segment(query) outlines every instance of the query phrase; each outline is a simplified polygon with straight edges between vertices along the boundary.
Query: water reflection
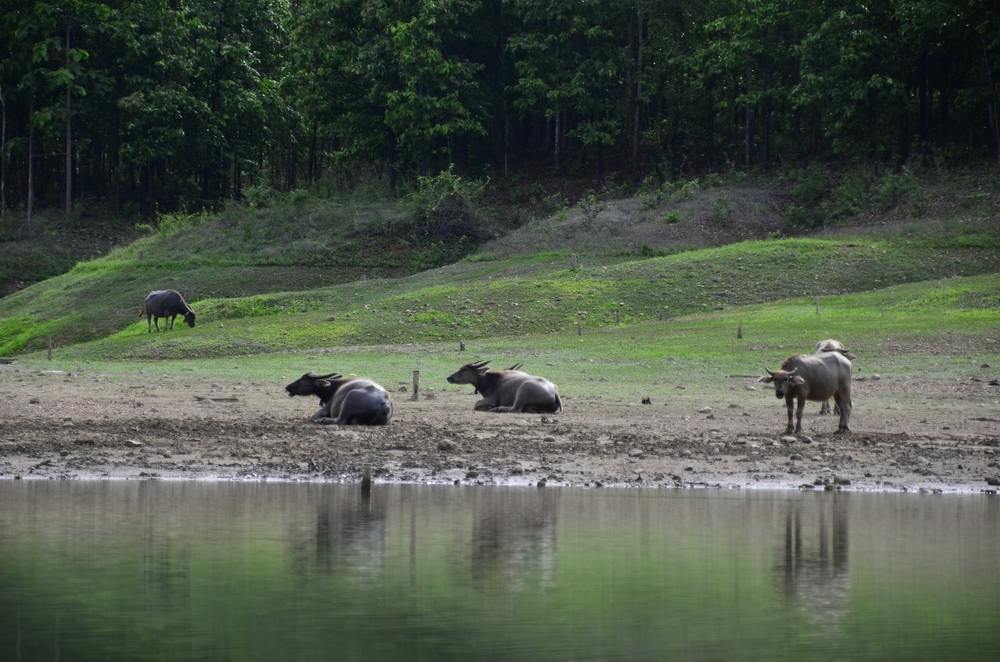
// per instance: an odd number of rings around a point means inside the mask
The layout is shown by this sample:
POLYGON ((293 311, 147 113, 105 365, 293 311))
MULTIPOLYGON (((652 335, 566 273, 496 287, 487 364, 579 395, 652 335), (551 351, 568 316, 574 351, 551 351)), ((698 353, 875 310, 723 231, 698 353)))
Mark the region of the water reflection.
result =
POLYGON ((386 554, 386 506, 384 497, 369 492, 321 490, 315 505, 315 512, 312 516, 312 525, 309 529, 300 521, 293 521, 288 537, 295 570, 301 576, 306 577, 316 572, 328 574, 337 572, 360 582, 373 581, 377 579, 384 565, 386 554))
POLYGON ((529 490, 507 492, 502 498, 476 498, 473 518, 471 548, 469 558, 470 575, 473 585, 482 590, 517 592, 525 589, 552 588, 556 565, 557 515, 559 504, 559 491, 541 490, 535 493, 529 490))
POLYGON ((848 564, 849 550, 849 494, 838 493, 816 501, 797 500, 789 502, 785 515, 784 528, 784 543, 777 572, 781 592, 788 604, 798 609, 805 618, 829 632, 837 631, 849 609, 850 576, 848 564), (803 517, 807 523, 803 529, 803 517))
POLYGON ((840 494, 474 489, 377 486, 367 499, 353 486, 162 483, 0 483, 0 660, 281 659, 571 660, 646 659, 993 659, 1000 646, 1000 501, 983 497, 922 498, 840 494))

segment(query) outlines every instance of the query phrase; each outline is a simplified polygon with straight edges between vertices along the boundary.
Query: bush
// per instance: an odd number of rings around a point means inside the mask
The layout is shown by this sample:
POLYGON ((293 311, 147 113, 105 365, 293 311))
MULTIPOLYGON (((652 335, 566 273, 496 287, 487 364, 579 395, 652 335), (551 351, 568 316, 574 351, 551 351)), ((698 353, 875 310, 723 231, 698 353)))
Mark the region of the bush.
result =
POLYGON ((483 196, 489 180, 468 180, 455 173, 453 165, 434 176, 417 178, 417 188, 402 198, 401 205, 413 222, 412 230, 418 235, 444 240, 467 239, 479 241, 491 236, 491 231, 482 221, 475 205, 483 196))
POLYGON ((887 211, 896 207, 904 200, 912 199, 919 188, 919 179, 907 168, 903 168, 899 173, 887 173, 878 183, 873 194, 873 202, 881 211, 887 211))
POLYGON ((244 189, 243 196, 247 205, 253 208, 262 208, 270 205, 276 196, 276 191, 266 183, 258 183, 244 189))
POLYGON ((800 173, 798 179, 792 188, 791 193, 797 204, 803 207, 815 207, 826 197, 830 189, 824 171, 817 166, 812 165, 800 173))
POLYGON ((661 221, 665 224, 675 224, 681 221, 679 212, 676 210, 670 210, 661 216, 661 221))

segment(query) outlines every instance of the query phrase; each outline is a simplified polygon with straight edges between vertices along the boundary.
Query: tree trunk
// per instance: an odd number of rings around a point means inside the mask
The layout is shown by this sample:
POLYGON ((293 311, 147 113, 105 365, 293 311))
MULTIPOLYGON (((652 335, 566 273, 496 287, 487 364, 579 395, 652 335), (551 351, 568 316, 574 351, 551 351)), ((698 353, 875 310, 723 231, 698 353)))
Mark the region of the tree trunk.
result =
POLYGON ((554 120, 553 143, 553 156, 555 165, 559 167, 560 161, 560 139, 561 117, 561 111, 557 109, 555 113, 554 120))
POLYGON ((28 151, 27 176, 26 224, 30 225, 32 220, 33 204, 34 200, 33 181, 34 159, 34 128, 33 124, 34 106, 34 95, 32 90, 29 99, 28 128, 28 151))
MULTIPOLYGON (((73 182, 72 157, 72 134, 71 113, 72 109, 71 96, 72 85, 67 81, 66 92, 65 123, 65 191, 64 213, 68 215, 72 208, 72 186, 73 182)), ((66 70, 70 68, 70 24, 68 16, 65 25, 66 70)))
POLYGON ((637 50, 637 66, 635 86, 635 101, 633 110, 632 143, 632 160, 634 168, 638 169, 638 161, 640 125, 640 110, 642 90, 643 55, 643 20, 640 0, 636 0, 636 24, 637 34, 636 38, 637 50))
POLYGON ((4 97, 2 84, 0 84, 0 223, 1 225, 5 217, 6 203, 6 191, 5 187, 6 179, 6 106, 4 97))
POLYGON ((987 43, 984 36, 980 35, 980 39, 983 57, 984 66, 986 71, 989 88, 989 100, 987 106, 989 120, 991 131, 993 135, 997 152, 997 160, 1000 164, 1000 113, 998 113, 996 89, 995 83, 993 78, 987 43))
MULTIPOLYGON (((749 167, 752 161, 752 106, 748 101, 745 105, 744 140, 745 164, 749 167)), ((748 65, 746 73, 746 91, 749 92, 750 86, 751 69, 748 65)))

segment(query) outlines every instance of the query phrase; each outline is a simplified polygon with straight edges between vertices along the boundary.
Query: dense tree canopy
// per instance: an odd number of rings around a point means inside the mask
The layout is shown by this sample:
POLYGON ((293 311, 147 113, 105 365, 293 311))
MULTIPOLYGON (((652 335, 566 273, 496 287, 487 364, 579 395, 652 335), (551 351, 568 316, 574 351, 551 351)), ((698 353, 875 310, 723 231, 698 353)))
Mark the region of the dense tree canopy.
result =
POLYGON ((652 172, 667 178, 687 171, 854 158, 889 161, 985 155, 1000 160, 1000 8, 994 0, 698 0, 71 0, 47 1, 7 0, 0 22, 0 108, 2 112, 0 208, 70 205, 80 198, 106 198, 128 214, 150 214, 159 209, 195 208, 242 195, 251 186, 290 190, 324 180, 346 185, 356 177, 384 177, 393 188, 416 175, 434 174, 454 163, 459 172, 497 176, 540 164, 601 179, 609 166, 637 177, 652 172))

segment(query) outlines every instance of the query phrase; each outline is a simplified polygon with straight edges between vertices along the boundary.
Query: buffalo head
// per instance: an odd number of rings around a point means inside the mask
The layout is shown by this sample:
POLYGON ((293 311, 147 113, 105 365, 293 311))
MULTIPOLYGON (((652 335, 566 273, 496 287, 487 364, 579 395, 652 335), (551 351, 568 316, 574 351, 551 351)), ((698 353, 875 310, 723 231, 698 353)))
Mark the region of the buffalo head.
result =
POLYGON ((487 372, 488 368, 486 367, 489 362, 489 360, 466 364, 457 371, 446 378, 448 382, 454 384, 468 384, 477 385, 483 374, 487 372))
POLYGON ((796 374, 798 367, 790 371, 780 370, 774 373, 765 367, 768 376, 760 378, 759 382, 766 383, 773 383, 775 389, 776 397, 780 399, 783 398, 797 386, 805 384, 805 379, 796 374))
POLYGON ((192 328, 195 327, 195 321, 196 315, 193 310, 188 310, 188 312, 184 313, 184 320, 187 325, 192 328))
POLYGON ((290 397, 297 396, 306 396, 315 395, 324 400, 325 392, 332 387, 331 380, 342 377, 339 373, 332 373, 325 375, 316 375, 310 372, 305 374, 297 380, 287 385, 285 389, 290 397))

